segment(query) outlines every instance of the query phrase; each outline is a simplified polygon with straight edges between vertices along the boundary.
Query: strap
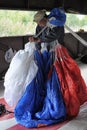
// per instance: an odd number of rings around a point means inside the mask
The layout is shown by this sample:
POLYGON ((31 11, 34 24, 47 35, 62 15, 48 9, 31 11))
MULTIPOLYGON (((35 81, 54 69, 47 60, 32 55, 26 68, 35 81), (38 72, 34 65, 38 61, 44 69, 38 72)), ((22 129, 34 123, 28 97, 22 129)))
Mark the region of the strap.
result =
POLYGON ((87 47, 87 43, 84 39, 74 32, 66 25, 65 24, 65 28, 78 40, 85 46, 87 47))

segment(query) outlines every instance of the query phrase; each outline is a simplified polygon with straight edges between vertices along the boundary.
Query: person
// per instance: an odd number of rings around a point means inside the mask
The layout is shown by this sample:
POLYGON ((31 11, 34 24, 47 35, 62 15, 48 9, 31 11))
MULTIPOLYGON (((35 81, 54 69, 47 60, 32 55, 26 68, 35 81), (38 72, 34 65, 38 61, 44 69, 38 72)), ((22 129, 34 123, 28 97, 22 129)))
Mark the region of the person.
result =
POLYGON ((29 42, 34 42, 36 43, 36 47, 39 51, 41 48, 41 43, 43 42, 47 44, 48 51, 50 49, 55 42, 53 41, 57 40, 60 44, 63 44, 64 40, 64 24, 66 20, 66 16, 63 10, 58 8, 54 8, 54 10, 53 8, 49 15, 46 14, 46 10, 41 10, 37 12, 34 16, 34 20, 33 21, 37 23, 36 31, 35 36, 29 37, 29 42), (39 35, 39 32, 43 29, 43 30, 39 35), (42 28, 46 28, 44 29, 42 28), (37 36, 38 34, 38 38, 37 36))

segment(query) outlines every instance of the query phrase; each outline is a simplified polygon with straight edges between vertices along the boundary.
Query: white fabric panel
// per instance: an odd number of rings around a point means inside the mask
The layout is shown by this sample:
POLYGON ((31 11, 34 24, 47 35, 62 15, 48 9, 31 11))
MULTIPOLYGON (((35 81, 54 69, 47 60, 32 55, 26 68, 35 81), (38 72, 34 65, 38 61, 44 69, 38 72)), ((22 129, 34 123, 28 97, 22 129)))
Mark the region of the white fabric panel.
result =
POLYGON ((35 44, 33 43, 27 43, 24 50, 20 50, 16 53, 11 62, 8 70, 5 75, 4 85, 5 87, 4 97, 7 103, 11 106, 15 106, 23 94, 28 84, 33 80, 36 75, 38 68, 34 60, 34 56, 35 44))

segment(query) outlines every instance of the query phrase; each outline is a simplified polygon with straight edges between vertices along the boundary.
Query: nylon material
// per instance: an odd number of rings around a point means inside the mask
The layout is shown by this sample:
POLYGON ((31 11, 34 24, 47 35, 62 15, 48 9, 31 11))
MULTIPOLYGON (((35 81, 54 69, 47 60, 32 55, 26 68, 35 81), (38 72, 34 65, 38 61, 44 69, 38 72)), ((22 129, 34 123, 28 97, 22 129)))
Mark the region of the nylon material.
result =
POLYGON ((28 85, 25 92, 23 96, 18 103, 15 109, 15 117, 18 122, 24 126, 29 127, 27 128, 37 127, 41 125, 39 124, 47 125, 54 124, 58 122, 60 122, 66 119, 66 109, 63 100, 62 95, 60 89, 58 78, 56 74, 56 72, 54 68, 50 76, 49 80, 45 79, 44 77, 45 75, 46 78, 48 74, 48 70, 45 70, 46 69, 48 68, 49 69, 52 64, 51 53, 47 53, 46 51, 42 54, 41 54, 37 51, 35 51, 35 59, 37 62, 38 68, 38 72, 36 76, 32 82, 28 85), (47 65, 49 66, 44 68, 44 66, 47 66, 47 65), (44 73, 43 69, 44 70, 47 73, 44 73), (50 55, 50 59, 49 57, 50 55), (42 75, 44 74, 44 76, 42 75))
POLYGON ((14 50, 11 48, 7 50, 5 54, 5 58, 6 62, 10 63, 12 59, 16 53, 16 50, 12 51, 14 50))
POLYGON ((68 118, 76 117, 78 114, 80 109, 80 105, 87 101, 87 89, 84 81, 81 75, 80 70, 78 66, 75 62, 69 55, 66 49, 61 45, 57 45, 55 51, 55 55, 56 57, 54 62, 53 56, 53 52, 47 52, 46 50, 41 53, 40 52, 36 50, 34 53, 34 60, 38 68, 37 74, 36 75, 32 81, 26 86, 26 89, 23 95, 20 99, 16 106, 15 111, 15 117, 18 123, 28 128, 31 128, 45 126, 53 124, 64 121, 65 120, 68 118))
POLYGON ((65 21, 66 21, 66 16, 64 10, 61 9, 55 8, 51 12, 49 16, 49 23, 53 25, 56 25, 56 26, 63 26, 65 24, 65 21), (53 20, 51 18, 53 17, 57 19, 53 19, 53 20), (51 20, 50 20, 51 19, 51 20))
POLYGON ((67 112, 69 117, 72 117, 77 115, 79 111, 80 105, 86 101, 87 101, 87 97, 86 84, 85 84, 81 75, 80 70, 78 66, 75 62, 68 54, 67 50, 66 50, 62 45, 60 49, 60 47, 58 48, 57 46, 56 50, 57 60, 55 61, 54 65, 56 68, 57 73, 60 81, 62 92, 65 104, 66 104, 67 112), (61 62, 60 57, 62 57, 62 60, 61 62), (64 56, 64 54, 66 58, 63 58, 64 56), (73 112, 72 110, 73 107, 73 112))
POLYGON ((30 44, 26 46, 29 48, 28 52, 26 49, 26 52, 24 48, 24 50, 19 50, 13 58, 11 62, 8 70, 5 75, 4 85, 5 87, 4 97, 6 101, 10 106, 14 106, 14 108, 16 104, 23 94, 26 88, 26 87, 34 78, 35 77, 38 70, 38 68, 34 60, 34 46, 33 49, 30 45, 32 45, 30 44), (30 48, 28 47, 30 46, 30 48))

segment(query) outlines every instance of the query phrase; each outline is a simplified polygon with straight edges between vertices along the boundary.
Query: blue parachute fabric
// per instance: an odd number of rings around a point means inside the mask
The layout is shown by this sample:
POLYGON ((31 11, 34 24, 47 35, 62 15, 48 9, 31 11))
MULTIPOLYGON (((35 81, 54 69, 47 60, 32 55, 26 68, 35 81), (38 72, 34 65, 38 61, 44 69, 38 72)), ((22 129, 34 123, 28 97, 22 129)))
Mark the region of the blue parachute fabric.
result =
POLYGON ((36 113, 36 116, 38 119, 47 120, 47 124, 50 125, 48 124, 52 124, 56 122, 60 122, 65 120, 66 118, 66 113, 67 115, 66 110, 66 109, 63 99, 60 86, 59 80, 57 76, 55 68, 53 68, 52 74, 49 80, 48 80, 46 85, 47 93, 44 101, 43 108, 41 111, 36 113))
POLYGON ((52 57, 52 52, 49 52, 45 50, 44 52, 43 50, 42 57, 44 68, 44 76, 46 82, 48 75, 48 74, 53 62, 52 57))
POLYGON ((66 21, 66 15, 63 9, 55 8, 50 12, 48 19, 49 18, 50 19, 52 17, 56 18, 52 20, 51 19, 50 23, 57 26, 64 26, 64 25, 66 21))
POLYGON ((38 82, 36 78, 27 86, 27 88, 24 94, 20 100, 19 101, 16 107, 14 113, 15 111, 15 117, 18 123, 26 127, 30 128, 37 127, 37 118, 35 117, 35 113, 39 111, 40 110, 41 110, 43 103, 44 98, 43 91, 41 94, 41 89, 42 89, 38 82))
POLYGON ((37 49, 34 53, 34 55, 36 63, 38 66, 39 71, 37 77, 38 75, 38 80, 41 80, 38 82, 41 82, 39 83, 43 85, 40 85, 44 87, 44 66, 42 58, 42 55, 37 49))
POLYGON ((44 81, 42 71, 43 66, 42 63, 42 59, 40 53, 37 51, 35 51, 35 59, 37 63, 38 67, 38 71, 36 76, 33 80, 27 87, 24 94, 19 101, 15 109, 15 117, 18 122, 22 125, 29 128, 36 127, 37 127, 38 123, 37 125, 37 118, 35 117, 35 113, 41 110, 42 108, 45 95, 44 86, 44 81))
MULTIPOLYGON (((60 88, 59 80, 58 79, 55 68, 53 69, 52 74, 48 81, 45 84, 44 82, 43 71, 44 67, 42 55, 37 51, 35 51, 35 59, 38 66, 38 71, 36 75, 36 76, 31 83, 27 86, 23 96, 22 96, 17 105, 14 112, 15 113, 15 117, 18 123, 28 128, 33 128, 37 127, 41 125, 41 126, 43 125, 44 126, 53 124, 64 121, 66 118, 66 111, 65 104, 64 104, 60 88), (45 85, 47 86, 44 86, 45 85)), ((50 53, 44 53, 44 61, 46 61, 46 57, 45 57, 46 55, 49 62, 50 53)))
POLYGON ((44 74, 44 67, 42 58, 42 54, 37 50, 35 50, 34 55, 37 66, 38 64, 38 68, 40 68, 40 71, 41 69, 44 74))

